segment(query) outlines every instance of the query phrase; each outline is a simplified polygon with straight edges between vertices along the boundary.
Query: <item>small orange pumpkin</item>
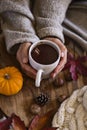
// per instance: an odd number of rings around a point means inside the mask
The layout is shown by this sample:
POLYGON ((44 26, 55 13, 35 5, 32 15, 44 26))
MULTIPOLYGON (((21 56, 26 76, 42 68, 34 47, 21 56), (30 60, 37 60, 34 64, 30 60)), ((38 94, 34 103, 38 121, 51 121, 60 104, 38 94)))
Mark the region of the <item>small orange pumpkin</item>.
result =
POLYGON ((0 70, 0 94, 8 95, 12 95, 18 93, 21 89, 23 85, 23 78, 21 72, 15 67, 6 67, 1 69, 0 70))

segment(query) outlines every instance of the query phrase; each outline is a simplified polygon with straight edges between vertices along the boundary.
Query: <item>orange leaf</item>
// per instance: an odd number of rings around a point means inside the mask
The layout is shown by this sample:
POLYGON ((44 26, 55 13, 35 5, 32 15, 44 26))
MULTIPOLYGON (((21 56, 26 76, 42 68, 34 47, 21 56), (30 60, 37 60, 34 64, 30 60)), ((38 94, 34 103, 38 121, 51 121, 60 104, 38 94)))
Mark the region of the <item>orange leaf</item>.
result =
POLYGON ((12 126, 14 130, 26 130, 26 129, 24 122, 20 119, 21 118, 15 115, 12 115, 12 126))
POLYGON ((47 126, 52 118, 55 112, 56 111, 52 110, 43 115, 42 116, 36 115, 32 121, 30 125, 28 130, 41 130, 47 126))

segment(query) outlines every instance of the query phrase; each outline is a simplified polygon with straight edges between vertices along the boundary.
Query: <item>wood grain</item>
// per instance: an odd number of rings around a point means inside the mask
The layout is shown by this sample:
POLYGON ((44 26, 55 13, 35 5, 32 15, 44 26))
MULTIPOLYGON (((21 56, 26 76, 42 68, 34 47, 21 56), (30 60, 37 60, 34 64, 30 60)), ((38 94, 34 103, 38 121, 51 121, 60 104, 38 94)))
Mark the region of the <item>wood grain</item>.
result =
MULTIPOLYGON (((52 80, 51 81, 47 79, 47 80, 42 81, 41 86, 38 90, 34 85, 34 80, 31 79, 24 74, 21 69, 20 66, 17 61, 15 57, 7 53, 6 48, 5 50, 5 45, 3 41, 3 38, 0 38, 0 68, 2 68, 8 66, 15 66, 22 72, 24 80, 24 84, 22 90, 20 92, 13 96, 8 96, 0 95, 0 108, 9 116, 13 113, 17 114, 25 123, 27 127, 29 123, 30 122, 34 115, 30 110, 32 104, 35 103, 35 98, 40 92, 44 92, 48 94, 50 98, 48 103, 41 108, 41 110, 40 114, 43 114, 47 112, 52 109, 58 109, 59 105, 58 98, 62 95, 70 96, 73 91, 78 88, 83 87, 86 83, 87 85, 87 77, 85 77, 79 76, 77 82, 73 81, 67 82, 66 80, 62 87, 55 87, 52 80)), ((75 56, 80 55, 84 55, 84 51, 79 47, 78 47, 74 41, 68 39, 67 41, 66 39, 66 45, 68 49, 68 51, 72 51, 73 52, 75 56)), ((64 78, 64 72, 60 72, 59 76, 64 78)))

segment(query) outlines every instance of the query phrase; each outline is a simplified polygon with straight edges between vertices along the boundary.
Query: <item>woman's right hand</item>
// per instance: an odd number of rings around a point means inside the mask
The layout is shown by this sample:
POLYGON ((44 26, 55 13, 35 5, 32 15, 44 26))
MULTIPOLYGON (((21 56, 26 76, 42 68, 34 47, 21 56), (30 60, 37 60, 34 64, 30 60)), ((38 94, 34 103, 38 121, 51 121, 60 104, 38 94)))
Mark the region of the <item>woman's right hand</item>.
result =
POLYGON ((17 59, 21 66, 21 67, 26 75, 34 79, 35 79, 36 75, 36 70, 31 67, 29 63, 29 54, 28 56, 30 45, 31 47, 31 43, 22 43, 24 44, 20 44, 20 46, 18 50, 16 55, 17 59))

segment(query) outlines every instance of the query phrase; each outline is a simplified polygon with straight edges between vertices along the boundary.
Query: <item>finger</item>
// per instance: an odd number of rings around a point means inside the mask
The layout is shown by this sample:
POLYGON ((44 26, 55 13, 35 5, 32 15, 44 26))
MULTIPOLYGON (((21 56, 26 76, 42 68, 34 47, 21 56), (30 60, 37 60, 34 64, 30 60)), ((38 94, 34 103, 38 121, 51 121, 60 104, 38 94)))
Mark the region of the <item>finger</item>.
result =
POLYGON ((35 70, 30 66, 28 65, 30 64, 25 64, 22 62, 20 62, 21 67, 24 73, 28 76, 34 79, 35 79, 36 75, 36 70, 35 70))
POLYGON ((36 75, 36 70, 32 68, 32 67, 27 64, 21 64, 21 66, 23 70, 27 75, 28 76, 34 79, 35 79, 36 75))
POLYGON ((62 67, 58 70, 56 72, 56 69, 52 72, 50 76, 53 78, 55 78, 58 73, 61 72, 64 67, 65 66, 62 67))
POLYGON ((52 72, 50 76, 53 78, 55 78, 58 73, 61 72, 64 67, 65 66, 62 66, 59 68, 56 67, 53 72, 52 72))
POLYGON ((67 54, 67 49, 63 43, 57 38, 48 37, 46 38, 45 39, 53 41, 53 42, 59 46, 60 50, 60 56, 63 57, 65 57, 63 56, 67 54))
POLYGON ((66 65, 67 59, 67 55, 66 55, 62 58, 61 59, 59 64, 56 68, 55 71, 57 71, 63 67, 64 67, 65 63, 66 65))
POLYGON ((66 49, 65 45, 58 39, 58 38, 48 37, 44 39, 50 40, 57 44, 60 48, 61 50, 62 48, 62 51, 66 49))
POLYGON ((65 66, 66 62, 66 58, 63 58, 60 62, 58 66, 55 68, 54 73, 58 73, 59 70, 65 66))
POLYGON ((66 64, 67 60, 67 52, 63 58, 62 57, 59 64, 54 70, 51 74, 52 79, 53 78, 63 69, 65 64, 66 64))
POLYGON ((29 48, 31 44, 32 43, 25 43, 21 44, 17 52, 16 56, 17 60, 21 62, 22 60, 23 63, 27 63, 28 61, 28 54, 29 48))
POLYGON ((33 73, 24 72, 27 76, 35 80, 36 76, 37 75, 31 74, 33 73))
POLYGON ((28 55, 30 44, 25 44, 25 45, 22 49, 22 62, 24 63, 28 63, 29 57, 28 55))
POLYGON ((21 45, 17 53, 17 60, 18 60, 20 64, 22 69, 24 72, 26 74, 30 77, 35 79, 36 75, 36 70, 35 70, 30 66, 29 65, 28 63, 27 65, 28 61, 28 53, 30 45, 30 44, 25 43, 27 44, 23 43, 25 44, 21 45))

